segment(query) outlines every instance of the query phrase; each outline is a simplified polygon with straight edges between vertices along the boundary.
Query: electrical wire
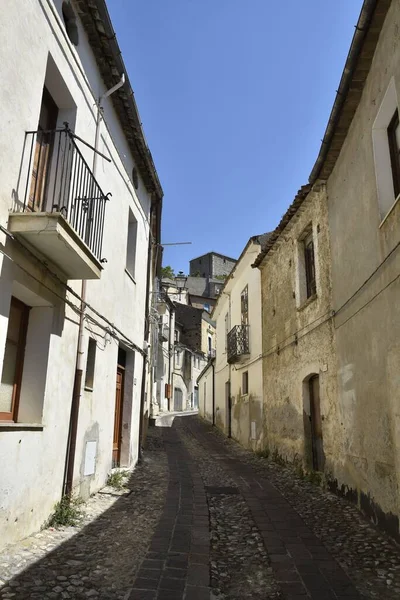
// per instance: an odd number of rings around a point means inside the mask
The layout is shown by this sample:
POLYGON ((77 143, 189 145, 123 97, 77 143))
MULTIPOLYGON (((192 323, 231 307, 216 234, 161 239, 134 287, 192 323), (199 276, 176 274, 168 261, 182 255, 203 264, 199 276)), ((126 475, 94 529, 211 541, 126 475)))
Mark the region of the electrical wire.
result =
MULTIPOLYGON (((71 288, 63 281, 42 261, 37 257, 16 238, 2 226, 0 224, 0 230, 4 232, 10 238, 15 241, 44 268, 61 285, 71 294, 81 302, 85 307, 90 309, 95 314, 110 326, 106 327, 87 314, 85 318, 89 318, 99 327, 110 334, 114 339, 119 339, 115 332, 120 334, 131 348, 146 356, 146 353, 140 348, 125 334, 110 321, 85 301, 71 288)), ((75 311, 79 316, 83 310, 65 297, 63 297, 48 286, 41 280, 37 278, 29 271, 23 267, 10 256, 0 247, 0 253, 16 265, 20 269, 30 277, 49 291, 56 297, 75 311)))

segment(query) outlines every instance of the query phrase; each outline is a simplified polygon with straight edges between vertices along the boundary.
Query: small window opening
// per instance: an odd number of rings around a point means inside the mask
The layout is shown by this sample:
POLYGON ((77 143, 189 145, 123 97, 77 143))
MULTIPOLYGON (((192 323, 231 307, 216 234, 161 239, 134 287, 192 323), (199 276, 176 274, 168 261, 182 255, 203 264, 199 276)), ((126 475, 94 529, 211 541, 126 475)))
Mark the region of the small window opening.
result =
POLYGON ((312 232, 304 240, 304 252, 305 264, 306 286, 306 291, 307 299, 316 294, 316 282, 315 265, 314 246, 312 232))
POLYGON ((400 194, 400 130, 399 113, 397 109, 396 110, 387 129, 390 156, 395 198, 400 194))
POLYGON ((94 384, 95 358, 96 356, 96 349, 97 347, 96 340, 92 338, 89 338, 88 346, 87 359, 85 379, 85 389, 92 391, 94 384))
POLYGON ((137 240, 137 222, 131 210, 130 209, 129 213, 127 244, 126 265, 126 269, 133 278, 135 275, 136 250, 137 240))
POLYGON ((248 394, 248 371, 247 371, 242 374, 242 395, 244 395, 248 394))
POLYGON ((79 42, 79 36, 76 16, 70 2, 62 2, 62 13, 67 34, 67 35, 71 42, 74 46, 78 46, 79 42))

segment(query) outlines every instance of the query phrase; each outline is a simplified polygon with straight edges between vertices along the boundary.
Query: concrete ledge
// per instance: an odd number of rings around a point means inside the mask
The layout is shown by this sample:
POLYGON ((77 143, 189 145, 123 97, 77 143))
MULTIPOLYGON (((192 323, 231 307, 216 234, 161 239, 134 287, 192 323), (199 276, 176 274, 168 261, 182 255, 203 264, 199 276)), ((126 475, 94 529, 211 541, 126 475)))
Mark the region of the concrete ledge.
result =
POLYGON ((194 410, 169 412, 167 413, 162 413, 154 417, 150 418, 151 424, 157 427, 171 427, 176 416, 177 417, 181 417, 197 415, 199 410, 194 410))

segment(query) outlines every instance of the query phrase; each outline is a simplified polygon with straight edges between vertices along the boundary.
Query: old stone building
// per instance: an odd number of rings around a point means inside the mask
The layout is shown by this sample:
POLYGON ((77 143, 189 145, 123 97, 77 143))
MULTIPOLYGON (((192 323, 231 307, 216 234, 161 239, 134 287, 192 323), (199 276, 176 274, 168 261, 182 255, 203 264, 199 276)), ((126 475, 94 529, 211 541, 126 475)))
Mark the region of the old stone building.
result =
POLYGON ((256 262, 262 273, 265 440, 270 449, 291 460, 301 460, 310 468, 324 471, 328 485, 351 500, 375 522, 399 539, 400 491, 400 379, 400 289, 399 285, 400 253, 400 136, 399 113, 400 67, 400 0, 382 0, 371 2, 366 0, 363 5, 318 158, 312 171, 309 185, 302 188, 274 234, 266 251, 262 252, 256 262))
POLYGON ((337 436, 343 440, 342 452, 334 467, 332 486, 354 500, 360 508, 399 539, 400 491, 400 280, 400 173, 399 154, 400 146, 399 107, 400 85, 400 0, 382 0, 364 3, 318 158, 311 174, 310 182, 326 181, 332 269, 332 306, 335 312, 334 325, 338 368, 336 422, 337 436))
POLYGON ((262 341, 264 408, 264 443, 272 453, 277 453, 289 461, 301 461, 307 469, 323 470, 330 467, 341 452, 336 425, 338 418, 336 407, 336 362, 335 358, 331 307, 330 252, 325 185, 304 186, 297 194, 292 204, 254 263, 261 271, 262 341))
POLYGON ((215 252, 209 252, 190 261, 190 276, 197 277, 195 276, 212 279, 220 277, 223 278, 229 275, 236 263, 236 259, 231 258, 215 252))

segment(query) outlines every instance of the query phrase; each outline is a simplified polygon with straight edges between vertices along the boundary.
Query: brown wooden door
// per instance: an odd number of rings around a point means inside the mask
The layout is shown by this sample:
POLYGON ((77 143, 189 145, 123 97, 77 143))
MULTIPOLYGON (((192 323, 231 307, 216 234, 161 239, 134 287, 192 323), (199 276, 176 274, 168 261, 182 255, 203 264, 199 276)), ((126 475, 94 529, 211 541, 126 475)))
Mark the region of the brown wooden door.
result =
POLYGON ((58 109, 49 92, 44 87, 43 92, 42 101, 37 134, 36 139, 36 145, 34 154, 31 185, 28 206, 30 210, 40 212, 46 209, 45 202, 46 186, 48 182, 48 177, 54 136, 51 132, 55 130, 57 121, 58 109))
POLYGON ((320 407, 320 391, 319 378, 317 375, 312 377, 309 381, 310 412, 312 443, 312 450, 313 468, 318 471, 323 471, 325 461, 323 448, 322 421, 320 407))
POLYGON ((120 462, 122 427, 123 392, 124 386, 124 369, 118 365, 117 367, 116 384, 115 410, 113 444, 113 467, 118 467, 120 462))

